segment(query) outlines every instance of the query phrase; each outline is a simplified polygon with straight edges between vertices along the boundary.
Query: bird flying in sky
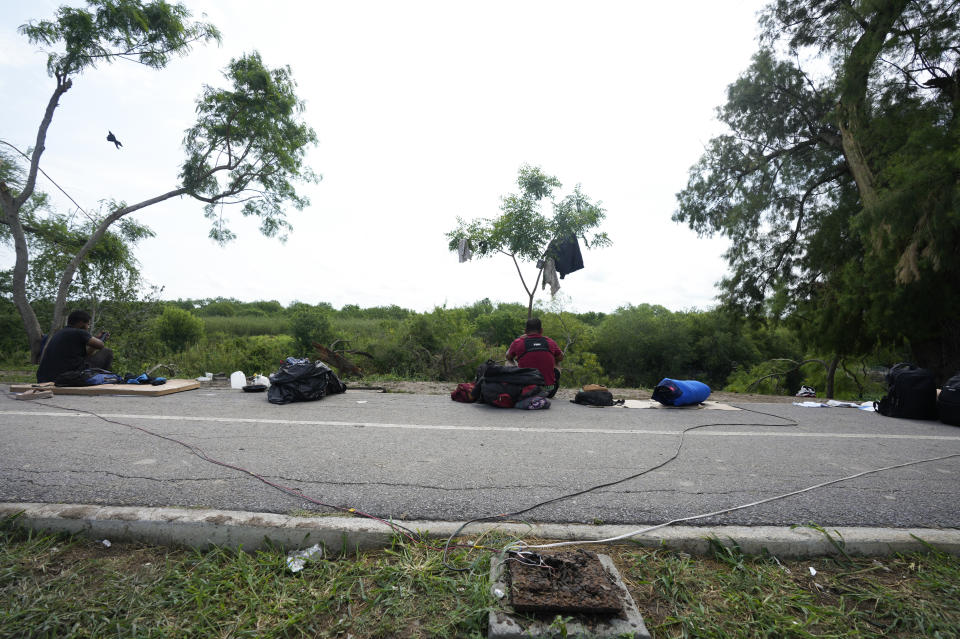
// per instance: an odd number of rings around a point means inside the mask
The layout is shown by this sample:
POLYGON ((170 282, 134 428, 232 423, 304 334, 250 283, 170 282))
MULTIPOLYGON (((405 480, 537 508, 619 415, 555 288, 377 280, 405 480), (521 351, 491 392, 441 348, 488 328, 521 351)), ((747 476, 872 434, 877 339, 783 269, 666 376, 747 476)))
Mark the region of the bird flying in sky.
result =
POLYGON ((111 131, 108 131, 107 141, 112 142, 115 144, 117 149, 119 149, 122 145, 122 144, 114 135, 111 131))

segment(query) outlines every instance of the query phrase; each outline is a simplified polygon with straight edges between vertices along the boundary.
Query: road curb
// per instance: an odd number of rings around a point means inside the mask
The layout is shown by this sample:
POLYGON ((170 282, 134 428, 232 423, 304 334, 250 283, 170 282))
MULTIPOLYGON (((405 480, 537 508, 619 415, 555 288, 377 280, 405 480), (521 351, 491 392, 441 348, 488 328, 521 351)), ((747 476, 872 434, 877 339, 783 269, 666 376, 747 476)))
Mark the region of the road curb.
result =
MULTIPOLYGON (((320 543, 333 552, 351 552, 385 547, 391 543, 392 533, 388 525, 369 519, 334 517, 298 517, 267 513, 201 509, 126 507, 74 504, 0 503, 0 517, 19 516, 20 523, 32 529, 80 533, 92 538, 205 548, 215 546, 255 550, 269 543, 289 548, 298 548, 320 543)), ((676 549, 697 555, 708 554, 710 546, 708 539, 714 538, 727 545, 737 544, 746 554, 771 553, 781 558, 805 558, 840 554, 840 546, 850 556, 884 556, 904 552, 929 551, 931 547, 960 557, 960 529, 833 527, 827 529, 831 537, 811 528, 723 526, 671 526, 615 543, 676 549)), ((525 539, 572 540, 601 540, 625 534, 644 526, 562 524, 473 523, 462 532, 464 536, 476 536, 492 530, 525 539)), ((402 521, 402 525, 434 539, 445 539, 461 526, 462 522, 432 521, 402 521)))

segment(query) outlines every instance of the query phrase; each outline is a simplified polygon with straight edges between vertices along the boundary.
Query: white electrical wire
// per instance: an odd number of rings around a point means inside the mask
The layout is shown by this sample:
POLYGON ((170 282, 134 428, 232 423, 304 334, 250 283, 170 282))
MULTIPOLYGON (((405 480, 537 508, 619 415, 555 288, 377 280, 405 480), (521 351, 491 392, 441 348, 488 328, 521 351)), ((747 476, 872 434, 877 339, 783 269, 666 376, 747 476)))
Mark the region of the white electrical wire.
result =
POLYGON ((617 536, 599 540, 578 540, 535 545, 531 545, 520 542, 514 542, 504 548, 504 552, 525 549, 537 549, 550 548, 573 545, 609 543, 632 537, 681 522, 729 513, 782 499, 834 484, 854 479, 866 475, 914 465, 947 459, 956 457, 960 457, 960 452, 939 457, 912 461, 890 466, 869 470, 845 477, 825 482, 787 493, 746 504, 711 512, 676 519, 660 524, 637 530, 617 536))

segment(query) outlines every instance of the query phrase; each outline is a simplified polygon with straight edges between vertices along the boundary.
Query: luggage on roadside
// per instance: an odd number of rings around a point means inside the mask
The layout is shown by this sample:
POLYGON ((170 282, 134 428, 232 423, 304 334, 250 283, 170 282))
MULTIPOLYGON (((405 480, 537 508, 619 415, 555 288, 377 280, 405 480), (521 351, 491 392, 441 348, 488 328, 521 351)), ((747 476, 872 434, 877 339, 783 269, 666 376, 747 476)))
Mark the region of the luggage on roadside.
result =
POLYGON ((102 384, 123 383, 123 378, 116 374, 102 369, 84 369, 78 370, 66 371, 58 375, 54 381, 55 386, 60 387, 78 387, 102 385, 102 384))
POLYGON ((523 399, 541 394, 544 388, 545 380, 541 372, 534 368, 525 368, 497 365, 491 360, 478 367, 474 394, 481 402, 500 407, 510 408, 523 399))
POLYGON ((319 400, 327 395, 345 392, 346 387, 329 367, 321 361, 311 362, 308 358, 298 359, 292 357, 287 359, 277 372, 273 373, 269 376, 270 385, 267 391, 268 401, 275 404, 285 404, 294 402, 319 400))
POLYGON ((960 426, 960 372, 949 379, 943 386, 939 394, 937 402, 937 406, 939 418, 943 423, 956 426, 960 426))
POLYGON ((711 390, 709 386, 696 380, 675 380, 668 378, 664 378, 656 385, 651 398, 667 406, 682 406, 698 404, 704 401, 709 397, 711 390))
POLYGON ((602 407, 611 406, 615 404, 612 393, 604 387, 597 387, 589 390, 585 387, 576 393, 575 397, 571 402, 583 405, 592 406, 598 406, 602 407))
POLYGON ((908 363, 898 363, 892 367, 885 377, 888 388, 887 394, 878 402, 873 403, 875 411, 887 416, 912 419, 937 419, 937 398, 935 378, 931 372, 908 363))
POLYGON ((464 403, 474 403, 478 398, 475 392, 476 383, 472 382, 459 383, 456 388, 451 393, 451 400, 464 403))

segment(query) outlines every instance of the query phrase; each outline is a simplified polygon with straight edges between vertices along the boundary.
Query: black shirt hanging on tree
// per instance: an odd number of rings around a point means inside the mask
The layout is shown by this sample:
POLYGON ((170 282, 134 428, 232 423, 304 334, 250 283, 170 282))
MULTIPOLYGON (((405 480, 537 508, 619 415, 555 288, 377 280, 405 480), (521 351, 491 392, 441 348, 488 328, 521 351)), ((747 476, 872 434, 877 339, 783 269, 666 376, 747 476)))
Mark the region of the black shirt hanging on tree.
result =
POLYGON ((548 257, 554 257, 556 271, 562 279, 568 274, 584 268, 584 264, 576 235, 565 238, 558 238, 552 241, 546 253, 548 257))

